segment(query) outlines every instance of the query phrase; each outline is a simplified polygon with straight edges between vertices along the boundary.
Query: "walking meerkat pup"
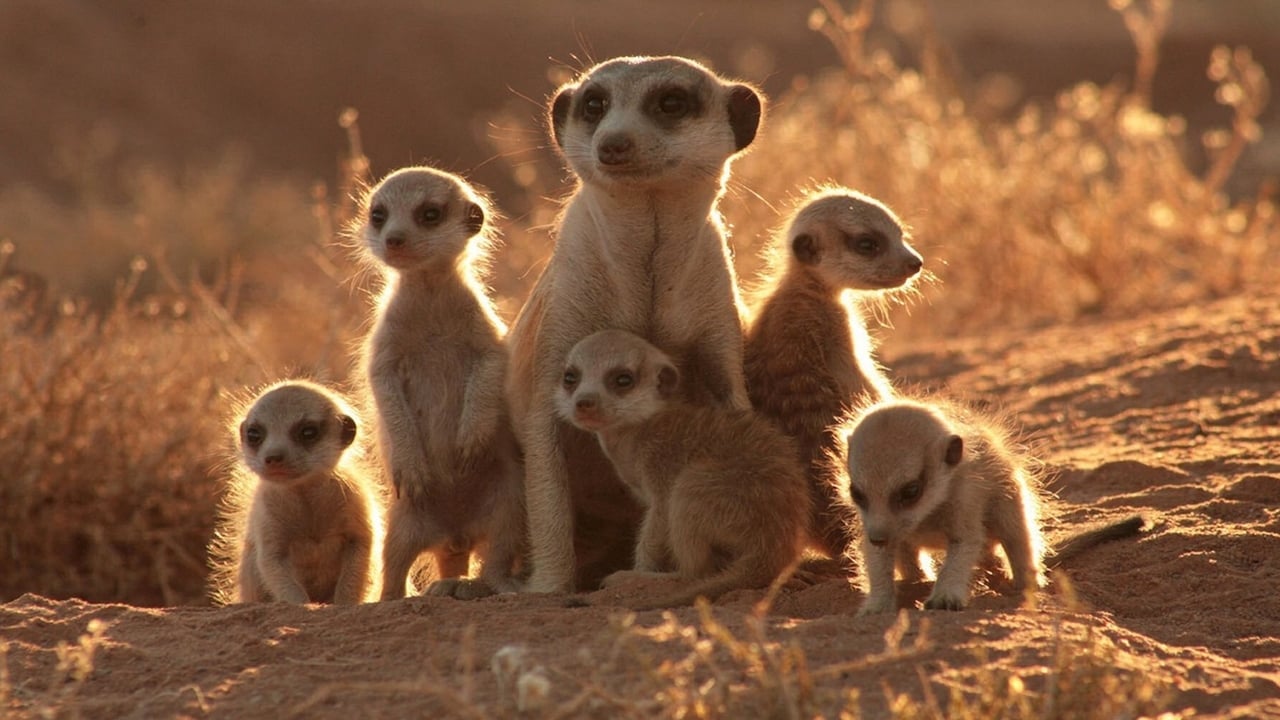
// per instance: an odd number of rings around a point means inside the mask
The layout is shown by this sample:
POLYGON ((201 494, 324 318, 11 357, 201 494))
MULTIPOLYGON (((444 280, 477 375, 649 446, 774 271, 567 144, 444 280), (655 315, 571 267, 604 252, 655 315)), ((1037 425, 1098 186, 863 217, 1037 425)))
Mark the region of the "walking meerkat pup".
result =
POLYGON ((512 363, 505 383, 514 422, 525 453, 527 502, 532 559, 531 591, 554 592, 593 587, 604 575, 625 565, 640 512, 591 437, 559 418, 554 411, 568 352, 579 340, 600 329, 618 328, 637 333, 672 357, 682 370, 681 394, 692 402, 744 409, 749 407, 743 375, 740 299, 717 203, 723 192, 729 159, 752 143, 762 114, 762 97, 749 86, 724 80, 694 61, 676 57, 624 57, 602 62, 558 90, 549 106, 552 135, 579 184, 561 213, 554 251, 508 337, 512 363))
POLYGON ((361 463, 358 450, 352 447, 358 430, 355 414, 344 398, 318 384, 294 379, 267 387, 252 403, 238 424, 240 459, 235 465, 210 555, 213 566, 213 592, 215 603, 275 601, 355 604, 376 598, 379 542, 382 536, 381 508, 372 475, 361 463))
POLYGON ((798 443, 813 499, 813 516, 810 523, 810 545, 849 566, 856 549, 856 511, 848 496, 840 425, 863 395, 879 401, 893 395, 888 381, 872 357, 872 345, 855 298, 845 291, 875 291, 901 287, 917 276, 924 262, 908 242, 909 234, 892 210, 873 198, 849 189, 834 187, 808 194, 791 218, 770 259, 775 274, 760 291, 761 303, 745 339, 745 369, 749 397, 757 412, 774 421, 798 443))
POLYGON ((396 495, 391 502, 384 553, 383 600, 403 597, 409 569, 424 550, 433 554, 439 579, 426 592, 467 596, 515 590, 524 537, 524 512, 519 450, 509 424, 502 390, 507 361, 503 341, 506 330, 484 288, 482 275, 493 240, 485 225, 492 212, 483 198, 458 176, 427 167, 407 167, 390 174, 369 192, 353 234, 383 269, 385 282, 366 349, 367 378, 380 421, 379 447, 396 495), (479 552, 483 565, 478 583, 463 582, 472 552, 479 552))
MULTIPOLYGON (((895 566, 905 582, 918 582, 926 577, 920 565, 919 550, 945 550, 945 556, 925 608, 958 610, 967 606, 976 564, 995 562, 994 548, 999 544, 1007 559, 1015 591, 1044 586, 1045 546, 1039 529, 1040 493, 1024 459, 1011 448, 1003 432, 989 421, 958 406, 944 406, 896 399, 867 407, 856 419, 848 439, 848 465, 852 496, 863 522, 863 562, 868 594, 860 614, 886 613, 896 608, 894 577, 895 566)), ((1145 522, 1141 515, 1078 534, 1064 543, 1073 553, 1100 542, 1138 534, 1145 522)))
POLYGON ((639 337, 621 330, 604 330, 578 341, 567 357, 557 409, 559 415, 584 431, 592 432, 628 487, 640 497, 646 509, 635 551, 634 569, 616 572, 605 579, 606 586, 641 577, 675 577, 689 582, 688 586, 648 606, 656 608, 689 603, 701 595, 713 599, 731 589, 768 586, 799 556, 809 515, 809 495, 793 442, 771 423, 749 410, 691 404, 678 397, 679 373, 670 357, 639 337))

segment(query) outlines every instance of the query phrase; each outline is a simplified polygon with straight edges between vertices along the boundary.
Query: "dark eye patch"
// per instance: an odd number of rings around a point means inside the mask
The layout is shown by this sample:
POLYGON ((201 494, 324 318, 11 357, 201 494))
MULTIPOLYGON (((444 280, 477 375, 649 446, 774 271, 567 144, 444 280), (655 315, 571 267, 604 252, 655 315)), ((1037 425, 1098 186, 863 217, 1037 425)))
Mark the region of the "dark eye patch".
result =
POLYGON ((570 366, 564 372, 562 380, 563 387, 567 390, 573 390, 578 384, 580 380, 580 373, 576 367, 570 366))
POLYGON ((853 234, 843 233, 844 244, 849 251, 867 257, 872 257, 881 253, 888 245, 887 240, 882 233, 871 231, 853 234))
POLYGON ((851 486, 850 490, 851 498, 858 507, 866 509, 868 503, 868 499, 865 493, 855 486, 851 486))
POLYGON ((606 388, 618 394, 625 394, 630 392, 636 386, 636 377, 634 372, 630 368, 624 367, 615 367, 608 370, 605 374, 605 384, 606 388))
POLYGON ((294 425, 290 434, 294 441, 305 447, 311 446, 318 442, 322 437, 324 433, 324 422, 308 419, 303 419, 294 425))
POLYGON ((266 437, 266 430, 257 422, 246 427, 243 432, 243 442, 249 447, 255 449, 260 446, 266 437))
POLYGON ((682 85, 667 85, 652 89, 645 96, 643 104, 646 113, 661 127, 673 127, 683 119, 700 117, 704 111, 704 104, 699 87, 690 87, 682 85))
POLYGON ((609 99, 607 93, 595 86, 586 88, 582 91, 578 109, 579 117, 586 122, 594 124, 600 121, 609 109, 609 99))
POLYGON ((900 487, 894 494, 894 504, 900 509, 907 509, 913 506, 919 501, 923 494, 926 483, 926 478, 923 472, 918 478, 900 487))
POLYGON ((424 203, 416 208, 414 212, 414 218, 417 223, 422 226, 429 226, 437 224, 444 218, 444 208, 438 205, 428 203, 424 203))

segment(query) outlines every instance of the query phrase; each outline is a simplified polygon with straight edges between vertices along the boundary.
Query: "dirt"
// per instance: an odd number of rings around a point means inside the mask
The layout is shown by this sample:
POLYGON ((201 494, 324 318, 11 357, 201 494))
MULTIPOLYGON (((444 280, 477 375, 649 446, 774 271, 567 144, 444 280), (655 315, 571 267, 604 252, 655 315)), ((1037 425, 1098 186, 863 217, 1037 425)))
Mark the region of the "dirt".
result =
POLYGON ((1082 323, 1020 335, 1000 335, 919 346, 886 362, 902 386, 938 388, 1001 412, 1018 422, 1049 473, 1059 512, 1045 526, 1050 540, 1079 525, 1143 513, 1152 526, 1141 538, 1104 544, 1072 560, 1031 608, 1019 599, 984 590, 964 612, 926 612, 916 609, 928 586, 907 588, 912 607, 899 617, 856 618, 862 594, 838 577, 781 590, 763 615, 755 612, 766 591, 745 589, 722 597, 703 618, 695 608, 628 614, 641 592, 609 590, 573 596, 507 595, 471 602, 423 597, 356 607, 265 605, 221 607, 140 608, 25 595, 1 607, 0 707, 21 715, 47 710, 90 717, 400 716, 428 714, 479 717, 516 716, 519 691, 512 678, 525 674, 525 717, 650 715, 695 696, 737 698, 764 715, 800 653, 810 682, 809 713, 831 713, 851 688, 866 718, 887 715, 891 694, 941 702, 958 691, 978 692, 990 678, 1017 675, 1031 693, 1041 692, 1062 651, 1069 669, 1099 657, 1106 671, 1155 686, 1171 712, 1200 717, 1280 717, 1280 314, 1280 295, 1227 298, 1210 305, 1108 324, 1082 323), (97 620, 86 672, 59 667, 59 644, 75 645, 97 620), (495 674, 503 657, 512 660, 515 675, 495 674))

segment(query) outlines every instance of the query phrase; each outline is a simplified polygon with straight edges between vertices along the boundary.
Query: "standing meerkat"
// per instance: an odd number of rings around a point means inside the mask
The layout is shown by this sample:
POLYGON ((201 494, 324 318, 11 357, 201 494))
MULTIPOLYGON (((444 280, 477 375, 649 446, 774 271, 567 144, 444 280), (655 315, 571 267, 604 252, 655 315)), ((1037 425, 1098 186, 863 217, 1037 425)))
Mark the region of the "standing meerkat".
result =
POLYGON ((888 381, 872 357, 872 345, 855 298, 845 291, 875 291, 901 287, 918 275, 924 262, 908 242, 909 234, 892 210, 873 198, 845 188, 829 188, 809 194, 790 220, 780 243, 772 249, 771 263, 779 270, 761 293, 763 299, 745 338, 745 370, 749 395, 755 410, 774 421, 798 443, 814 501, 809 544, 822 552, 849 565, 856 550, 856 511, 848 496, 840 425, 861 396, 881 400, 893 395, 888 381))
POLYGON ((809 513, 809 495, 793 441, 771 423, 748 410, 690 404, 678 397, 679 373, 670 357, 639 337, 619 329, 594 333, 576 344, 567 357, 557 409, 560 416, 584 431, 592 432, 628 487, 640 497, 646 509, 635 551, 634 569, 616 572, 604 580, 607 586, 638 577, 683 579, 688 586, 648 606, 661 607, 690 603, 699 596, 713 598, 731 589, 768 586, 800 555, 809 513))
POLYGON ((409 569, 424 550, 433 553, 440 581, 427 588, 429 593, 468 596, 519 589, 516 577, 525 535, 519 450, 509 424, 502 390, 507 361, 503 341, 506 330, 483 286, 482 273, 493 238, 484 230, 491 212, 481 196, 459 177, 427 167, 408 167, 390 174, 368 193, 363 216, 352 232, 383 270, 385 282, 366 349, 367 378, 380 421, 380 451, 396 492, 390 508, 384 553, 383 600, 403 597, 409 569), (473 550, 480 553, 483 564, 478 584, 462 582, 473 550))
POLYGON ((335 393, 315 383, 297 380, 278 383, 262 392, 243 415, 238 427, 241 462, 235 464, 215 539, 211 545, 214 599, 217 603, 274 601, 352 604, 376 598, 379 541, 382 537, 381 510, 373 477, 361 464, 353 445, 357 432, 356 416, 347 402, 335 393))
MULTIPOLYGON (((863 562, 868 595, 859 614, 885 613, 895 609, 894 566, 906 582, 918 582, 926 577, 920 565, 919 550, 945 550, 945 557, 925 608, 958 610, 967 606, 975 567, 979 562, 992 563, 996 545, 1001 547, 1008 562, 1013 588, 1018 591, 1044 586, 1045 548, 1038 524, 1042 498, 1023 457, 1010 448, 1004 433, 994 424, 957 406, 949 407, 897 399, 870 406, 857 417, 848 439, 848 466, 852 495, 863 521, 863 562)), ((1145 521, 1139 516, 1078 534, 1063 545, 1073 553, 1097 543, 1139 533, 1145 521)))
POLYGON ((744 409, 749 408, 742 368, 741 304, 717 203, 723 192, 729 159, 747 147, 755 137, 762 113, 761 95, 747 85, 725 81, 694 61, 676 57, 629 57, 605 61, 558 90, 549 108, 554 139, 579 183, 562 212, 554 251, 508 337, 512 361, 506 386, 513 419, 525 453, 528 514, 532 559, 531 591, 552 592, 593 587, 601 577, 625 564, 639 511, 592 438, 556 416, 555 405, 566 357, 575 343, 599 329, 621 328, 638 334, 673 357, 683 372, 682 395, 692 402, 744 409))

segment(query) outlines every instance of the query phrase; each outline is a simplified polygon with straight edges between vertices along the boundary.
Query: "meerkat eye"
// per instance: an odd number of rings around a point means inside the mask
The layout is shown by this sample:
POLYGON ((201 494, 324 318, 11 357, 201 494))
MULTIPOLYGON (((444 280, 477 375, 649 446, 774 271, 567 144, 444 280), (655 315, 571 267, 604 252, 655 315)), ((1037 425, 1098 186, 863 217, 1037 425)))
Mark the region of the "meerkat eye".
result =
POLYGON ((252 425, 245 430, 244 437, 245 443, 252 448, 256 448, 261 445, 265 438, 265 432, 259 425, 252 425))
POLYGON ((426 226, 438 223, 443 218, 443 211, 439 206, 428 204, 423 204, 416 209, 415 214, 415 219, 418 224, 426 226))
POLYGON ((369 211, 369 224, 375 229, 381 229, 388 217, 388 212, 385 206, 380 205, 376 205, 369 211))
POLYGON ((590 92, 584 96, 582 103, 581 110, 582 117, 585 121, 593 123, 602 119, 608 108, 608 103, 607 99, 604 95, 597 92, 590 92))
POLYGON ((866 256, 872 256, 876 254, 880 251, 881 245, 880 239, 877 235, 870 233, 861 233, 856 235, 845 235, 845 241, 846 247, 852 252, 866 256))
POLYGON ((923 487, 922 483, 918 480, 909 483, 902 487, 898 492, 898 504, 905 508, 910 507, 918 501, 922 493, 923 487))
POLYGON ((691 104, 687 93, 682 90, 673 90, 663 94, 658 101, 658 109, 661 114, 677 118, 687 115, 690 110, 691 104))
POLYGON ((299 441, 305 444, 309 444, 314 442, 319 438, 321 433, 319 425, 313 422, 304 422, 297 427, 296 436, 299 441))
POLYGON ((620 389, 629 389, 634 386, 635 380, 633 375, 627 372, 620 372, 614 377, 613 382, 614 386, 620 389))
POLYGON ((851 498, 856 505, 861 508, 866 508, 868 499, 864 492, 859 489, 859 488, 851 486, 850 493, 851 491, 851 498))
POLYGON ((571 390, 575 388, 579 381, 579 375, 577 370, 573 368, 569 368, 565 370, 563 377, 563 385, 566 390, 571 390))

